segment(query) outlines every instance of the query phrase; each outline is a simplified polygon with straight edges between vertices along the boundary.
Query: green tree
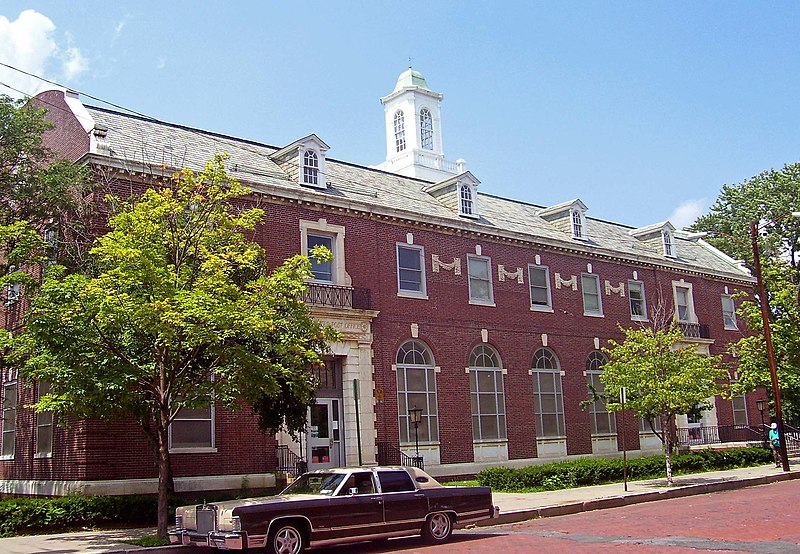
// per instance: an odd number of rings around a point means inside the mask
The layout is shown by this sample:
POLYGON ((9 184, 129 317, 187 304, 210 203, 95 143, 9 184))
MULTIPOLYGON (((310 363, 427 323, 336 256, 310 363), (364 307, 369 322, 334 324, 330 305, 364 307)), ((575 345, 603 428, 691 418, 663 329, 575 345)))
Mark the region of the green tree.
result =
POLYGON ((57 247, 66 245, 65 236, 74 237, 83 224, 84 195, 90 188, 89 172, 86 168, 58 158, 43 143, 43 133, 53 126, 46 119, 46 110, 36 108, 32 103, 0 95, 0 287, 19 284, 22 295, 33 291, 39 279, 32 269, 46 257, 65 259, 68 249, 57 247), (49 241, 42 237, 44 230, 48 231, 49 241), (60 235, 62 240, 54 240, 60 235))
MULTIPOLYGON (((158 534, 166 537, 168 520, 167 499, 172 476, 167 431, 180 409, 208 407, 209 401, 234 409, 244 404, 253 408, 263 425, 273 432, 282 425, 293 433, 302 424, 316 384, 309 366, 320 362, 329 341, 339 339, 338 333, 313 319, 303 299, 307 279, 312 278, 309 257, 297 255, 270 272, 266 271, 263 250, 246 236, 264 217, 260 209, 241 209, 232 203, 248 191, 225 173, 224 156, 217 156, 199 175, 185 169, 176 175, 170 187, 146 191, 140 199, 126 202, 113 201, 115 214, 109 220, 110 231, 99 238, 91 251, 93 273, 70 272, 60 265, 50 269, 27 314, 25 330, 14 340, 14 359, 23 378, 50 382, 52 391, 37 403, 36 408, 75 418, 130 418, 138 423, 148 439, 158 467, 158 534), (269 402, 285 394, 292 394, 293 402, 269 402)), ((329 257, 329 252, 316 251, 314 256, 329 257)))
POLYGON ((620 393, 623 388, 626 392, 625 409, 634 411, 637 416, 651 421, 660 420, 662 429, 661 438, 666 456, 666 474, 669 485, 673 483, 671 454, 673 449, 675 415, 693 412, 698 406, 707 407, 711 398, 726 391, 728 376, 727 371, 719 367, 721 360, 717 357, 698 354, 693 345, 685 343, 684 335, 675 323, 663 327, 622 329, 625 335, 623 343, 609 340, 609 348, 602 348, 609 357, 609 362, 604 365, 600 379, 604 386, 609 412, 621 411, 620 393))
MULTIPOLYGON (((752 270, 753 264, 749 223, 758 223, 758 238, 763 278, 768 298, 770 324, 785 416, 795 421, 800 418, 800 310, 800 219, 792 217, 792 213, 800 209, 800 163, 794 163, 777 170, 769 170, 736 185, 725 185, 709 213, 699 218, 692 226, 692 230, 709 233, 708 241, 734 258, 743 260, 752 270)), ((771 383, 764 338, 762 334, 761 299, 756 295, 746 297, 739 310, 739 315, 757 335, 746 336, 730 346, 730 350, 739 357, 739 392, 748 392, 764 386, 771 393, 771 383)))

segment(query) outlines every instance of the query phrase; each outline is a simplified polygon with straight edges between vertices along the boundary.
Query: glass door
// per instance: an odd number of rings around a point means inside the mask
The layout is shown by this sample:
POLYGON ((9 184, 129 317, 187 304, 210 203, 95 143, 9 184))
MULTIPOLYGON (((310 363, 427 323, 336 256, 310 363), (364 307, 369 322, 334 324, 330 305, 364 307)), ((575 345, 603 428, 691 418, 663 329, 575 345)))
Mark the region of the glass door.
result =
POLYGON ((315 404, 310 407, 308 419, 309 423, 308 442, 308 458, 310 470, 331 468, 341 466, 341 460, 340 400, 336 399, 317 399, 315 404))

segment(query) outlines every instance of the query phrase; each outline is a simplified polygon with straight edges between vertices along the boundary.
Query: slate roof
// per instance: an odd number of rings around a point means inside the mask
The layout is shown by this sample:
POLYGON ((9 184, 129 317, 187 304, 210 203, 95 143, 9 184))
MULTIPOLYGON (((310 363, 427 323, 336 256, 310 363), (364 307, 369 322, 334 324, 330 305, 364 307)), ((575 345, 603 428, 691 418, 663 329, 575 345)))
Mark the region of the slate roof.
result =
POLYGON ((477 200, 480 219, 468 220, 423 190, 430 183, 326 157, 328 190, 306 188, 290 180, 288 176, 269 156, 280 148, 251 141, 148 119, 96 107, 85 106, 96 123, 108 127, 107 140, 113 162, 120 164, 200 168, 217 153, 227 152, 231 157, 226 166, 230 173, 255 191, 297 197, 329 204, 343 204, 355 209, 396 215, 402 218, 503 236, 537 244, 655 264, 679 270, 709 274, 740 281, 753 281, 748 272, 727 256, 696 237, 679 232, 674 233, 678 259, 667 259, 657 245, 645 243, 630 234, 632 227, 586 216, 589 240, 574 239, 537 214, 545 207, 479 192, 477 200))

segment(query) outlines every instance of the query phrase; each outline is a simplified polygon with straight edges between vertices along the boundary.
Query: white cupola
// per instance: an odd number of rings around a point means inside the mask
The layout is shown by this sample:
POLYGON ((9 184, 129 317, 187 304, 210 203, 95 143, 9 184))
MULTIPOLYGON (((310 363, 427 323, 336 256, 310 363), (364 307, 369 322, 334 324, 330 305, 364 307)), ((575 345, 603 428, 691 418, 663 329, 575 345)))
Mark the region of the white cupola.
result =
POLYGON ((385 111, 385 118, 387 149, 386 161, 376 167, 382 170, 435 182, 439 182, 466 171, 466 164, 463 160, 453 161, 446 160, 443 152, 441 126, 441 101, 444 95, 431 90, 422 74, 410 67, 399 76, 393 92, 380 99, 385 111))

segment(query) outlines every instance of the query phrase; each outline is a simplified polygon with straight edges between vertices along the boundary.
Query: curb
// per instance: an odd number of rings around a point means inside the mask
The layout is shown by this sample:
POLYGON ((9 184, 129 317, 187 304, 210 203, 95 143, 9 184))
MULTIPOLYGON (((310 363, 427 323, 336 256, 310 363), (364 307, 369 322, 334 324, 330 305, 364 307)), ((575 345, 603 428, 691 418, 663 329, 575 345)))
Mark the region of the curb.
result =
POLYGON ((662 491, 651 491, 593 500, 528 509, 518 510, 502 513, 496 518, 479 522, 477 526, 482 527, 514 523, 534 519, 566 515, 609 508, 620 507, 642 503, 743 488, 796 479, 800 479, 800 472, 794 472, 732 480, 706 484, 687 485, 662 491))

